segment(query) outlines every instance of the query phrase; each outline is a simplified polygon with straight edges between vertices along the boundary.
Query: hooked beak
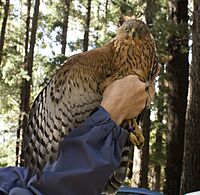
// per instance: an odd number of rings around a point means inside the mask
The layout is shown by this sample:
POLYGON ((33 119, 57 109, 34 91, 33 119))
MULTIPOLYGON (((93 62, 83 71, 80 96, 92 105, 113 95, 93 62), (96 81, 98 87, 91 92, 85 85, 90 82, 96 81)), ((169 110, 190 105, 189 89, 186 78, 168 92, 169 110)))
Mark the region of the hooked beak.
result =
POLYGON ((134 38, 136 34, 136 29, 134 28, 132 28, 131 32, 132 34, 133 39, 134 38))
POLYGON ((133 39, 134 38, 136 33, 136 32, 135 28, 132 28, 131 32, 132 34, 133 39))

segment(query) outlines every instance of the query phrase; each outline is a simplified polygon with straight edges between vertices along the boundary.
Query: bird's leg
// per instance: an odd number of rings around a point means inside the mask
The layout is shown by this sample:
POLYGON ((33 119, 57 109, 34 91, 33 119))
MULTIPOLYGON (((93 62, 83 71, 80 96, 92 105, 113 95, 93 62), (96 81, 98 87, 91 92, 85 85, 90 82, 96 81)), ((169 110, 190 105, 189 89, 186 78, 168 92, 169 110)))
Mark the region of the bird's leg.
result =
POLYGON ((141 149, 142 148, 144 144, 144 140, 145 140, 140 128, 137 123, 135 117, 132 121, 133 123, 134 131, 132 132, 130 132, 129 137, 130 142, 134 145, 136 145, 138 149, 141 149))

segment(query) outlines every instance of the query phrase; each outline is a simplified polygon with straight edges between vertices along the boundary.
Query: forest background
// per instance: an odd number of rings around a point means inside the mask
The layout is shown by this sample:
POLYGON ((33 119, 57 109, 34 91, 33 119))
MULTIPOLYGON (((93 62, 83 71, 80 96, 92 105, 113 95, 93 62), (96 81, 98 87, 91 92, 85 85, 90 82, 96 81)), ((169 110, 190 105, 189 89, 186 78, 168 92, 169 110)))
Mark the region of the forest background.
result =
POLYGON ((34 99, 63 61, 67 59, 70 55, 101 46, 109 41, 115 36, 118 22, 122 16, 134 16, 147 22, 156 42, 159 62, 162 66, 161 73, 156 82, 156 96, 151 108, 145 112, 142 123, 143 133, 145 137, 145 147, 140 151, 135 148, 129 163, 129 172, 126 181, 128 185, 150 188, 159 191, 163 191, 168 195, 176 195, 195 190, 200 189, 200 42, 200 1, 174 0, 102 0, 25 0, 0 0, 0 28, 1 32, 0 37, 0 167, 12 165, 23 165, 23 158, 21 154, 23 135, 27 122, 27 116, 34 99))

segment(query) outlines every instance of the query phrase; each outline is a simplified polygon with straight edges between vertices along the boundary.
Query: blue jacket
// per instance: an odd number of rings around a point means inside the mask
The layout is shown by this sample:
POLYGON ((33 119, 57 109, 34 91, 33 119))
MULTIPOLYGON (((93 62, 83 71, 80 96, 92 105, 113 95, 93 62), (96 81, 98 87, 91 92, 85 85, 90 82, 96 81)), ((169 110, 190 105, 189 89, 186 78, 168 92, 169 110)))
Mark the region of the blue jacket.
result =
POLYGON ((20 167, 9 167, 0 169, 0 194, 23 195, 43 194, 46 195, 97 195, 101 193, 109 177, 118 166, 119 166, 122 149, 127 140, 128 132, 114 123, 111 119, 109 114, 100 106, 99 109, 90 116, 80 127, 75 129, 68 135, 64 138, 60 145, 60 152, 58 160, 53 164, 46 166, 38 182, 36 175, 28 180, 26 168, 20 167))

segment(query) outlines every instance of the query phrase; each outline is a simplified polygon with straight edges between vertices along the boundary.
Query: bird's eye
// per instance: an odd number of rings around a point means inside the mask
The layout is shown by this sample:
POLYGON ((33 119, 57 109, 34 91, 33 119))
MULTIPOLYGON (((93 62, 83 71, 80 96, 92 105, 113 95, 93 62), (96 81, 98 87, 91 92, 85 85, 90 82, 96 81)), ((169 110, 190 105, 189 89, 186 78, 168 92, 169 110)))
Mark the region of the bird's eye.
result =
POLYGON ((129 28, 126 26, 125 25, 124 30, 127 32, 129 32, 129 28))
POLYGON ((143 32, 144 28, 143 27, 139 27, 139 31, 142 32, 143 32))

